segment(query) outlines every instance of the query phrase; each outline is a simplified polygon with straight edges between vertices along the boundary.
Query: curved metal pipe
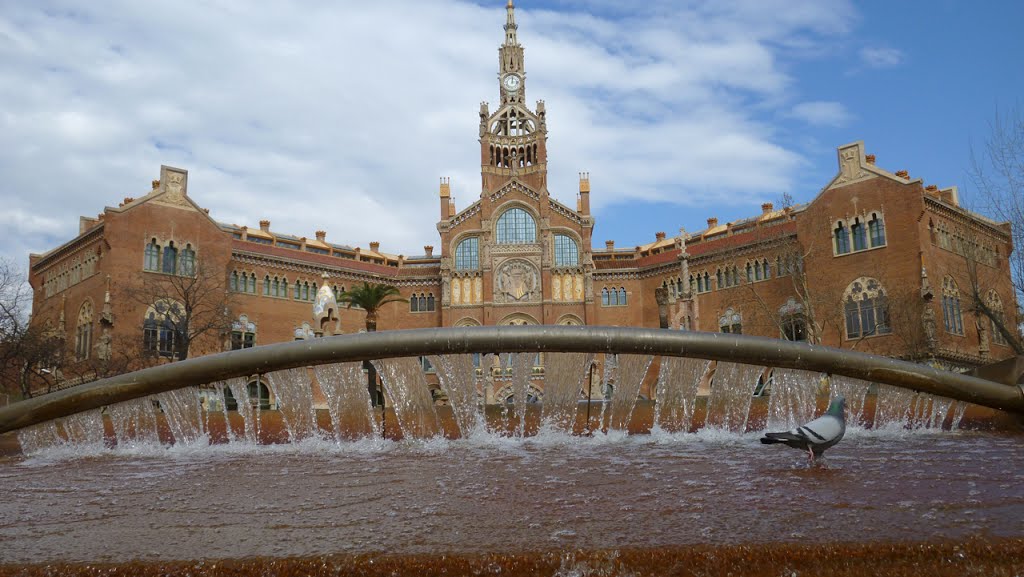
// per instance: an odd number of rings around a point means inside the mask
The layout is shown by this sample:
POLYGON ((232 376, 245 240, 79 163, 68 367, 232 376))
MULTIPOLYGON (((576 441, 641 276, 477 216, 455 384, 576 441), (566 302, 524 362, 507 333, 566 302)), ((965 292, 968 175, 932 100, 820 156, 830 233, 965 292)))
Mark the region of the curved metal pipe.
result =
POLYGON ((917 390, 1024 415, 1024 389, 904 361, 859 352, 770 338, 717 333, 622 327, 541 325, 440 328, 372 332, 281 343, 205 356, 128 373, 19 402, 0 410, 0 434, 78 412, 179 388, 210 383, 234 377, 330 363, 441 354, 484 352, 595 352, 657 355, 699 358, 830 373, 917 390))

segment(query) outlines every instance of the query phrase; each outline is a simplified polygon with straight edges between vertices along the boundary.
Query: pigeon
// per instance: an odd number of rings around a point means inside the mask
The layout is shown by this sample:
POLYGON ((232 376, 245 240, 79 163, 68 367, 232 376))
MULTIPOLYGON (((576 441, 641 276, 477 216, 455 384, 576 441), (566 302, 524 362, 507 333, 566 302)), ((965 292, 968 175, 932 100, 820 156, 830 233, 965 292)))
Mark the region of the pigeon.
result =
POLYGON ((806 424, 785 432, 768 432, 759 440, 764 444, 772 444, 781 443, 794 448, 807 451, 809 456, 809 461, 813 461, 827 449, 838 443, 843 437, 845 433, 845 397, 837 396, 830 404, 825 414, 813 420, 806 424))

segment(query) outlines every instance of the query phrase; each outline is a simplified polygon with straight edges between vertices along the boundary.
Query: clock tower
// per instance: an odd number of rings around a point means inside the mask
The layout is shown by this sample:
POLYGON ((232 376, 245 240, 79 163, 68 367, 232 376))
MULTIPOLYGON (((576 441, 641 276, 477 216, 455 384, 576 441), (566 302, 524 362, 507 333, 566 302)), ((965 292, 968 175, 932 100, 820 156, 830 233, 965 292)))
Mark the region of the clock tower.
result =
POLYGON ((546 137, 547 131, 544 102, 538 101, 534 112, 525 105, 526 75, 524 64, 524 50, 518 41, 513 1, 509 0, 507 6, 507 19, 504 26, 505 36, 504 42, 499 48, 498 84, 500 100, 499 108, 492 114, 487 103, 481 103, 480 116, 481 167, 482 179, 482 196, 494 192, 514 177, 539 193, 546 195, 546 137))

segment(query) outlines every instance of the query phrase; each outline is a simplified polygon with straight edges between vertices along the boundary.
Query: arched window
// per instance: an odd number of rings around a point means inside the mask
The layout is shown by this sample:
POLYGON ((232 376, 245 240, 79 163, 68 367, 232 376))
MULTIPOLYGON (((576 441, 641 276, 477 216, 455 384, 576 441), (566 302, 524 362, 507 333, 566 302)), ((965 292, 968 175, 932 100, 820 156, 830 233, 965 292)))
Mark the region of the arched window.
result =
MULTIPOLYGON (((239 292, 239 276, 237 271, 232 271, 229 280, 229 290, 233 292, 239 292)), ((243 289, 244 287, 244 279, 243 282, 243 289)))
POLYGON ((181 252, 180 267, 180 274, 184 276, 195 276, 195 253, 190 244, 187 244, 185 249, 181 252))
POLYGON ((144 270, 151 271, 160 271, 160 265, 159 263, 161 250, 155 238, 150 241, 150 243, 146 245, 145 251, 144 270))
POLYGON ((272 296, 271 289, 271 283, 269 275, 266 275, 264 279, 264 285, 263 292, 264 296, 272 296))
POLYGON ((996 319, 1005 324, 1005 315, 1002 303, 1000 298, 994 290, 990 290, 986 299, 987 304, 994 318, 990 318, 992 333, 992 339, 994 343, 1006 346, 1008 343, 1004 335, 999 329, 997 325, 996 319))
POLYGON ((889 320, 889 314, 887 298, 884 288, 876 279, 862 276, 849 285, 844 293, 844 310, 847 338, 852 339, 883 334, 888 334, 892 332, 889 320))
POLYGON ((251 273, 249 278, 247 292, 252 294, 256 294, 256 277, 255 273, 251 273))
POLYGON ((249 400, 255 405, 258 404, 258 408, 261 410, 270 410, 270 394, 269 389, 266 384, 258 381, 252 381, 248 383, 249 400))
POLYGON ((849 238, 849 234, 846 228, 842 222, 839 222, 834 230, 834 238, 835 250, 837 255, 846 254, 850 251, 849 238))
POLYGON ((957 284, 951 277, 947 276, 943 279, 942 296, 942 302, 945 330, 950 333, 960 335, 964 335, 961 309, 960 296, 957 284))
POLYGON ((92 345, 91 341, 92 333, 92 321, 93 314, 91 302, 85 301, 80 310, 77 321, 75 356, 77 361, 85 360, 89 358, 92 345))
POLYGON ((718 289, 724 288, 724 279, 722 270, 718 269, 716 272, 716 285, 718 289))
POLYGON ((280 280, 276 275, 273 279, 271 286, 271 295, 275 297, 280 296, 280 280))
POLYGON ((536 242, 536 224, 532 215, 522 208, 511 208, 503 213, 497 220, 496 229, 496 243, 501 244, 528 244, 536 242))
POLYGON ((724 333, 742 334, 742 319, 741 315, 730 307, 725 312, 719 320, 720 331, 724 333))
POLYGON ((869 234, 872 247, 884 246, 886 243, 885 228, 884 221, 875 213, 873 213, 868 223, 869 234))
POLYGON ((182 346, 181 338, 188 329, 182 308, 178 303, 161 300, 148 308, 144 321, 143 332, 143 346, 145 350, 163 357, 178 359, 183 358, 183 351, 178 350, 182 346))
POLYGON ((455 266, 456 270, 475 270, 479 269, 479 237, 471 237, 463 240, 457 245, 455 252, 455 266))
POLYGON ((769 280, 771 277, 770 265, 767 259, 763 259, 762 262, 763 276, 764 280, 769 280))
POLYGON ((804 308, 802 303, 797 303, 793 297, 790 297, 784 305, 778 311, 780 317, 782 334, 785 339, 793 341, 805 341, 807 338, 806 323, 806 317, 804 313, 804 308))
POLYGON ((853 250, 856 251, 865 250, 867 247, 867 239, 865 227, 858 217, 851 226, 850 229, 853 240, 853 250))
POLYGON ((622 287, 620 287, 618 293, 619 294, 618 303, 621 307, 627 305, 627 295, 626 290, 622 287))
POLYGON ((426 301, 428 311, 435 311, 435 296, 431 293, 427 295, 427 303, 426 301))
POLYGON ((603 288, 601 292, 602 306, 610 306, 610 296, 608 288, 603 288))
POLYGON ((256 325, 248 319, 247 315, 242 314, 232 323, 231 342, 231 350, 237 350, 245 348, 251 348, 255 346, 256 336, 256 325))
POLYGON ((410 312, 420 312, 417 295, 415 293, 410 296, 409 300, 410 306, 410 312))
POLYGON ((177 273, 177 250, 174 246, 173 240, 163 249, 163 262, 162 273, 173 274, 177 273))
POLYGON ((418 299, 419 309, 422 311, 427 311, 427 305, 426 298, 424 294, 420 294, 417 298, 418 299))
POLYGON ((704 280, 704 291, 707 292, 711 290, 711 280, 710 276, 708 272, 705 272, 703 276, 704 280))
MULTIPOLYGON (((751 283, 755 281, 754 267, 748 262, 746 265, 746 278, 748 283, 751 283)), ((758 271, 757 280, 760 280, 760 271, 758 271)))
POLYGON ((579 252, 577 243, 574 239, 566 235, 556 234, 554 237, 554 262, 555 266, 578 266, 579 260, 579 252))

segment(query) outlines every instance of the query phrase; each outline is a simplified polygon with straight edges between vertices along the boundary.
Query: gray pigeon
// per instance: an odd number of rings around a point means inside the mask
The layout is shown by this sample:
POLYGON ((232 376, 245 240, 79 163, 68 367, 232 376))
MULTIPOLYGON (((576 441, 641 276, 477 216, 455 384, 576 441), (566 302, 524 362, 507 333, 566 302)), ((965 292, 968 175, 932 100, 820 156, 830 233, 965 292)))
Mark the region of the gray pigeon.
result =
POLYGON ((768 432, 759 440, 764 444, 772 444, 781 443, 794 448, 807 451, 809 455, 809 460, 813 461, 827 449, 839 442, 845 434, 845 397, 837 396, 830 404, 828 409, 824 415, 792 430, 784 432, 768 432))

